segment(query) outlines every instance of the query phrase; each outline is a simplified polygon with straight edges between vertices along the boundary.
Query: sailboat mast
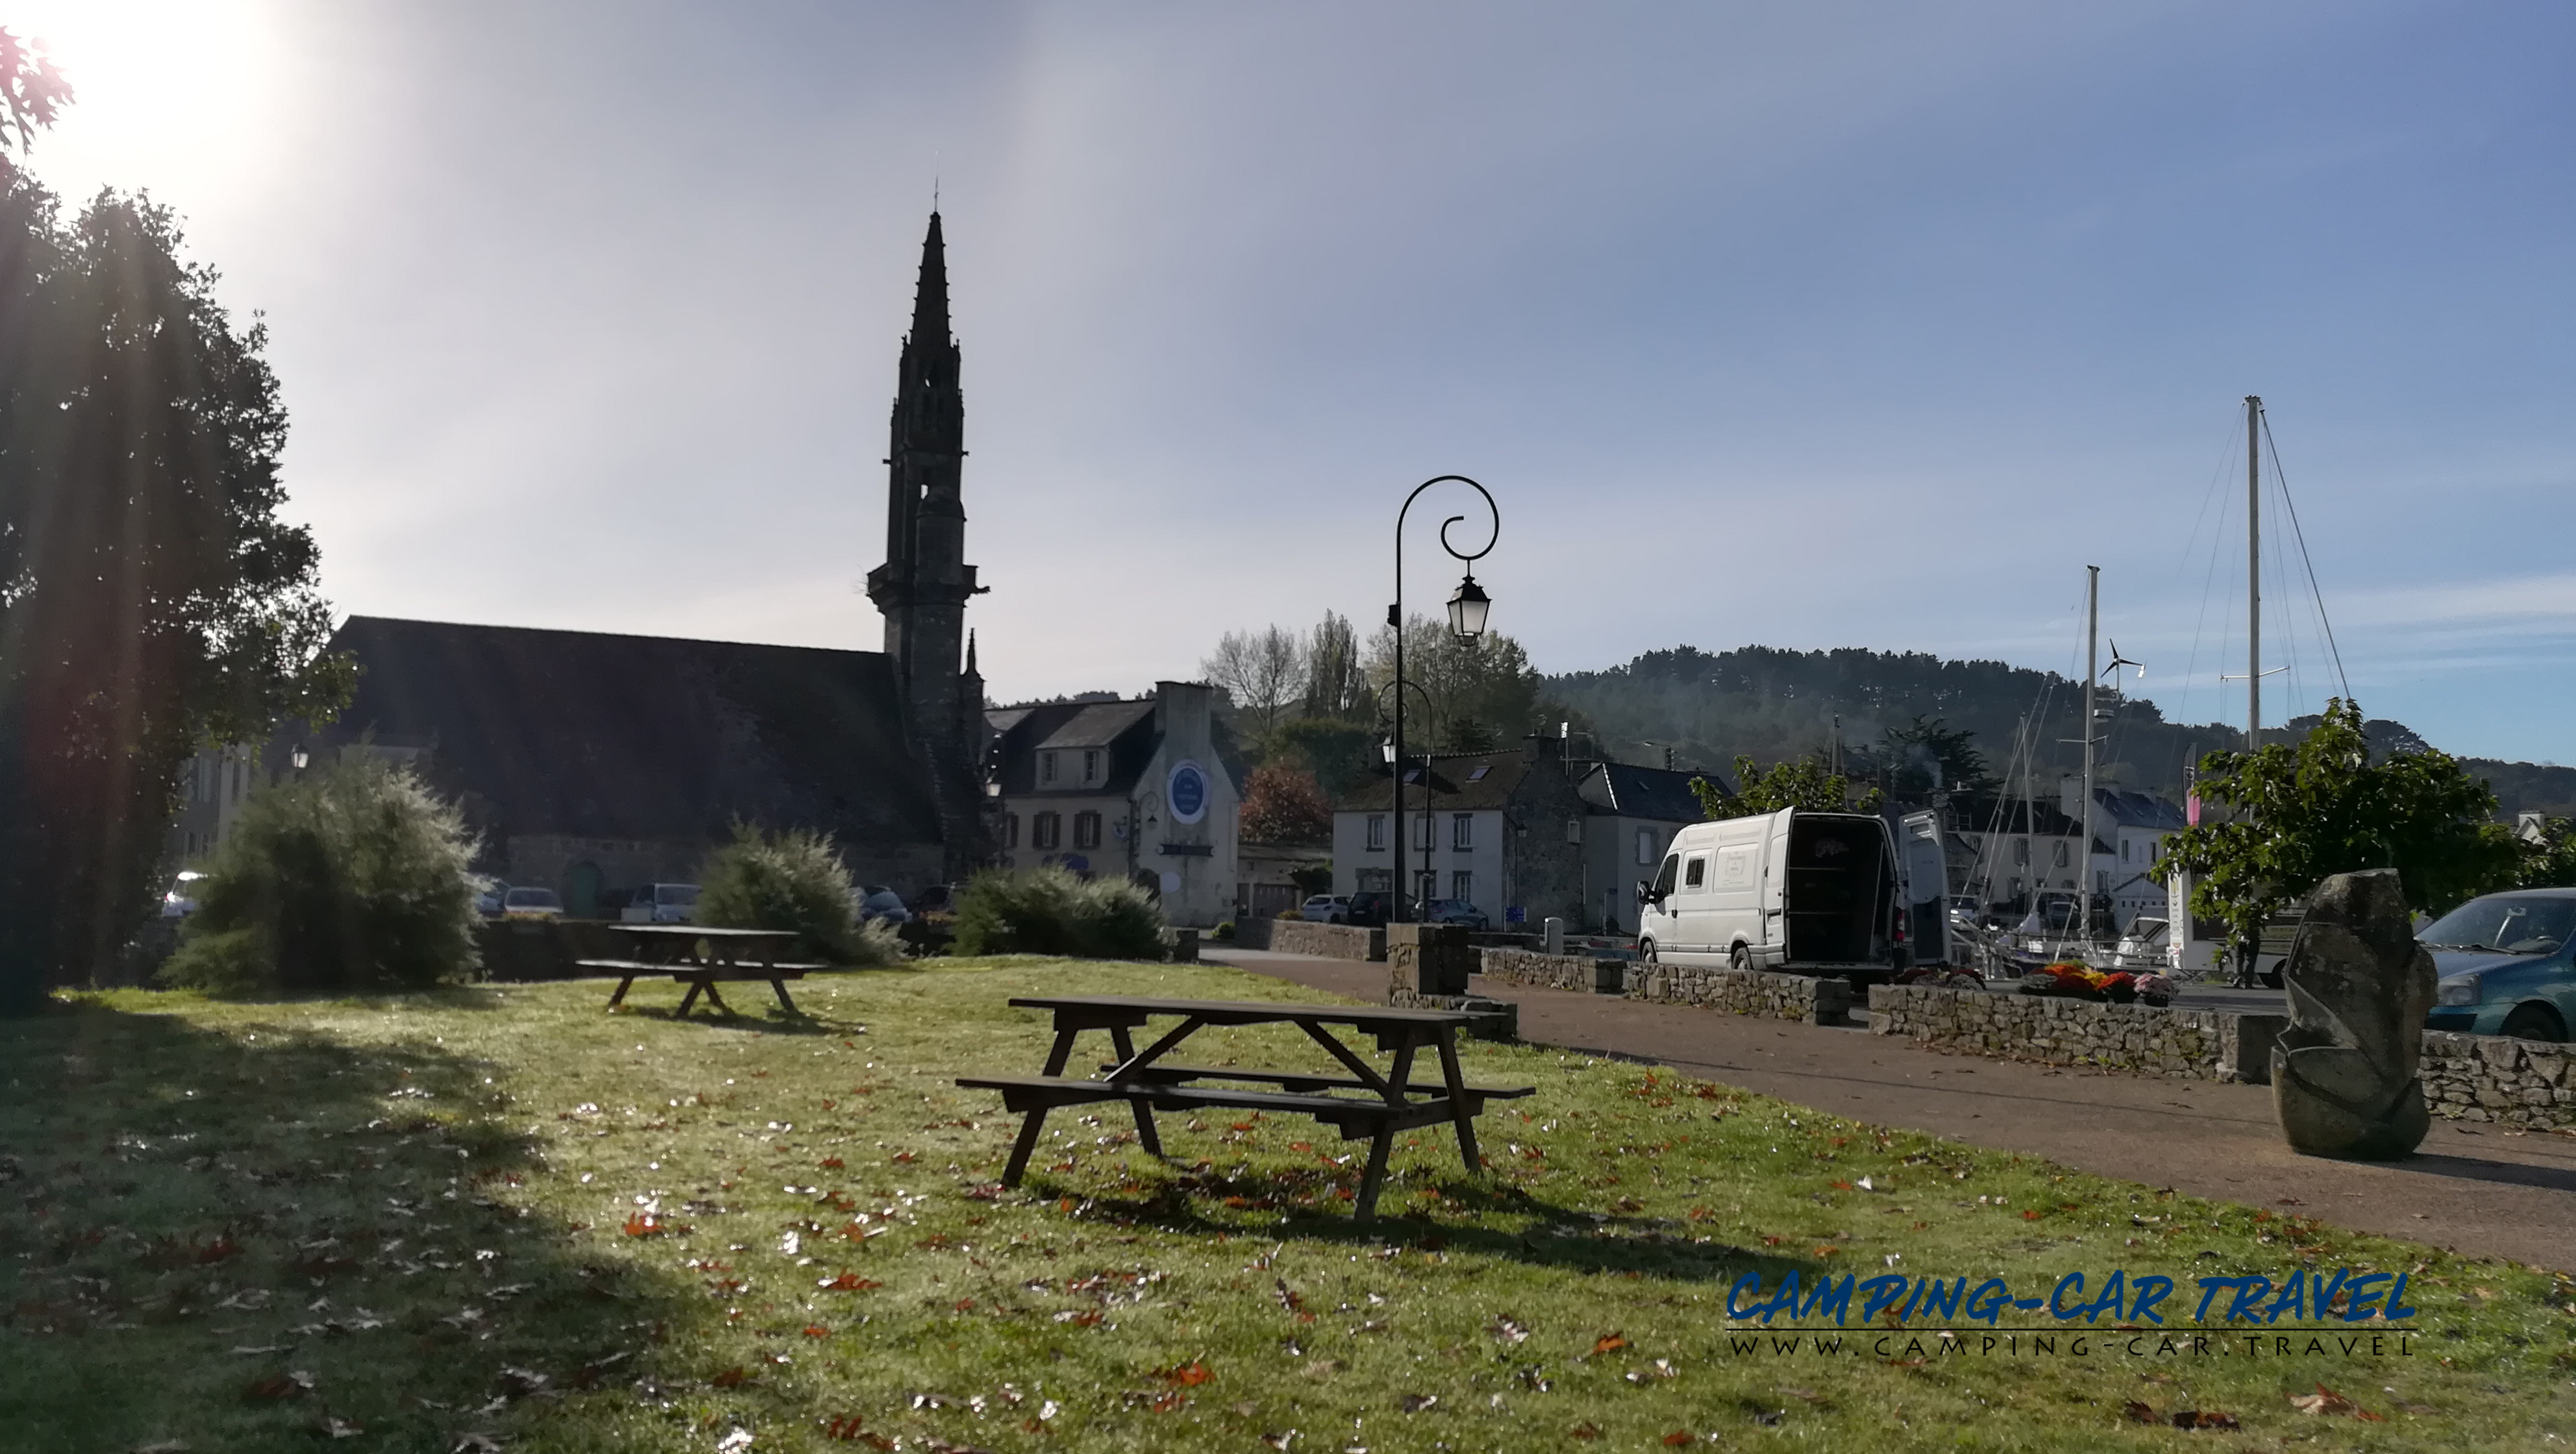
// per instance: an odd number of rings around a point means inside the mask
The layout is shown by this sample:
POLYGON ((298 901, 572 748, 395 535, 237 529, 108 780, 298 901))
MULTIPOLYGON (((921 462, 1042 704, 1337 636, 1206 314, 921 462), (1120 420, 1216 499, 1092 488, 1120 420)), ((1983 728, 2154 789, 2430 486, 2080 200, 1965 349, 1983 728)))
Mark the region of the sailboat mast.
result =
POLYGON ((2248 724, 2246 749, 2249 754, 2258 748, 2261 715, 2260 584, 2259 438, 2261 401, 2258 395, 2245 397, 2248 444, 2248 578, 2249 595, 2248 724))
POLYGON ((2083 697, 2082 786, 2081 835, 2076 853, 2079 933, 2089 941, 2091 934, 2090 903, 2092 872, 2090 854, 2093 837, 2094 794, 2096 763, 2095 695, 2098 678, 2098 612, 2099 566, 2088 566, 2087 627, 2087 673, 2083 697))

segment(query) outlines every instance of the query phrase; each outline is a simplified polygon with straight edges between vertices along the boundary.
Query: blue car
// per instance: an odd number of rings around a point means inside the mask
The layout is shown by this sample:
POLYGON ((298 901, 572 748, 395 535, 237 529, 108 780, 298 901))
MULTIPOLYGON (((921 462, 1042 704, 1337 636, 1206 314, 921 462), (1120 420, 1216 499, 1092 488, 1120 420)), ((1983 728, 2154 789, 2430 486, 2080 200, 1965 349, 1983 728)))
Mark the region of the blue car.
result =
POLYGON ((2433 954, 2439 980, 2427 1028, 2553 1042, 2566 1042, 2570 1025, 2576 1023, 2576 889, 2542 889, 2487 895, 2464 904, 2418 933, 2419 942, 2433 954))

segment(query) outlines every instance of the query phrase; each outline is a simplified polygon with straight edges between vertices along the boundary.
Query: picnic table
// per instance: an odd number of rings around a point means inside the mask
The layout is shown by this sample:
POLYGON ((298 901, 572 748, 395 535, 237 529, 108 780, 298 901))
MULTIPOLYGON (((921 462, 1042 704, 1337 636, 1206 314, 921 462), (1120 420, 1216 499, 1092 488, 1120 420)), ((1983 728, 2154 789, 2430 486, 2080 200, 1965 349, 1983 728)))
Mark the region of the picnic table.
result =
POLYGON ((1338 1128, 1346 1140, 1368 1137, 1371 1146, 1355 1206, 1358 1221, 1372 1217, 1395 1133, 1444 1121, 1453 1126, 1469 1174, 1482 1170, 1473 1122, 1487 1100, 1529 1096, 1535 1089, 1468 1085, 1460 1070, 1455 1037, 1473 1018, 1462 1012, 1344 1005, 1189 1000, 1125 996, 1013 997, 1011 1006, 1052 1012, 1056 1036, 1043 1069, 1036 1077, 968 1076, 956 1085, 1002 1092, 1006 1111, 1026 1116, 1003 1177, 1004 1186, 1018 1186, 1052 1108, 1125 1099, 1133 1109, 1139 1141, 1150 1155, 1162 1156, 1153 1111, 1223 1108, 1306 1115, 1338 1128), (1349 1071, 1349 1075, 1174 1064, 1165 1058, 1202 1027, 1293 1024, 1349 1071), (1106 1029, 1117 1057, 1096 1080, 1063 1075, 1082 1032, 1106 1029), (1378 1051, 1393 1053, 1392 1068, 1383 1073, 1327 1026, 1374 1038, 1378 1051), (1130 1034, 1156 1016, 1179 1016, 1181 1022, 1139 1053, 1130 1034), (1416 1054, 1435 1049, 1442 1069, 1437 1082, 1417 1083, 1411 1079, 1416 1054))
POLYGON ((576 960, 578 967, 622 976, 607 1008, 618 1009, 637 977, 665 976, 689 986, 674 1016, 686 1016, 702 992, 715 1010, 732 1015, 715 986, 720 982, 767 982, 788 1014, 799 1013, 785 988, 785 980, 798 979, 821 964, 783 963, 779 959, 797 937, 796 931, 707 927, 683 924, 616 924, 605 927, 636 940, 633 958, 576 960))

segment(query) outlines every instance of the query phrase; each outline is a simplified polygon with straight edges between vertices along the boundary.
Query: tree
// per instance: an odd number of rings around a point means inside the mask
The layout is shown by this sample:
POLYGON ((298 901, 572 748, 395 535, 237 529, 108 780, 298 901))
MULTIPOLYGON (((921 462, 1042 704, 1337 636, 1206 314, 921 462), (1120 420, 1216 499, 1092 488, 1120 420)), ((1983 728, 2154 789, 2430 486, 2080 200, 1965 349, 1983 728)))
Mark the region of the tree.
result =
POLYGON ((1268 763, 1252 771, 1240 810, 1239 823, 1242 837, 1253 842, 1306 843, 1329 840, 1332 832, 1332 805, 1311 773, 1277 763, 1268 763))
POLYGON ((17 180, 19 167, 7 152, 12 147, 23 153, 31 147, 36 129, 49 128, 62 108, 74 101, 73 89, 40 49, 32 48, 6 29, 0 29, 0 106, 6 114, 0 117, 0 188, 17 180))
POLYGON ((1328 800, 1344 798, 1381 770, 1375 757, 1379 733, 1364 722, 1308 716, 1283 722, 1272 737, 1270 761, 1310 773, 1328 800))
MULTIPOLYGON (((1419 696, 1406 690, 1407 753, 1419 751, 1426 742, 1439 752, 1487 751, 1541 726, 1540 680, 1517 641, 1493 631, 1463 642, 1444 623, 1416 615, 1408 620, 1403 643, 1406 682, 1421 688, 1419 696)), ((1392 709, 1395 640, 1393 627, 1381 627, 1372 639, 1367 674, 1383 711, 1392 709)))
POLYGON ((1303 695, 1305 651, 1296 636, 1274 625, 1257 632, 1226 632, 1215 649, 1202 663, 1202 671, 1210 682, 1226 691, 1238 710, 1248 718, 1254 743, 1265 747, 1285 708, 1303 695))
MULTIPOLYGON (((1693 777, 1690 786, 1708 819, 1717 820, 1770 813, 1791 807, 1813 812, 1854 811, 1845 777, 1829 772, 1824 764, 1811 757, 1778 762, 1765 771, 1751 757, 1739 755, 1734 764, 1740 788, 1733 796, 1707 778, 1693 777)), ((1872 788, 1859 800, 1858 811, 1876 812, 1882 796, 1872 788)))
POLYGON ((2497 804, 2493 792, 2448 755, 2434 750, 2391 753, 2375 765, 2359 707, 2338 698, 2297 744, 2274 743, 2253 754, 2214 751, 2202 760, 2198 791, 2203 800, 2229 809, 2224 821, 2208 820, 2168 837, 2154 875, 2161 881, 2175 871, 2193 875, 2193 913, 2223 921, 2240 955, 2257 943, 2266 917, 2303 898, 2330 874, 2396 868, 2411 907, 2435 913, 2482 893, 2513 885, 2524 868, 2525 850, 2502 825, 2491 821, 2497 804))
POLYGON ((2576 833, 2571 833, 2571 820, 2555 816, 2543 819, 2537 840, 2520 840, 2522 857, 2514 885, 2518 888, 2576 887, 2576 833))
POLYGON ((1305 647, 1303 716, 1309 719, 1367 722, 1373 714, 1374 702, 1357 638, 1348 619, 1328 610, 1309 636, 1305 647))
POLYGON ((258 325, 238 331, 214 298, 215 273, 180 260, 180 232, 170 212, 141 198, 102 193, 66 228, 51 196, 22 173, 0 188, 0 1010, 31 1010, 50 984, 83 979, 108 962, 146 912, 182 765, 199 746, 262 737, 280 715, 328 717, 345 699, 352 668, 319 655, 331 625, 310 532, 276 520, 286 419, 258 325))
POLYGON ((1975 791, 1993 782, 1986 757, 1975 745, 1972 730, 1948 728, 1942 719, 1914 713, 1909 726, 1885 728, 1881 734, 1882 745, 1891 762, 1896 787, 1906 791, 1928 791, 1937 787, 1975 791))

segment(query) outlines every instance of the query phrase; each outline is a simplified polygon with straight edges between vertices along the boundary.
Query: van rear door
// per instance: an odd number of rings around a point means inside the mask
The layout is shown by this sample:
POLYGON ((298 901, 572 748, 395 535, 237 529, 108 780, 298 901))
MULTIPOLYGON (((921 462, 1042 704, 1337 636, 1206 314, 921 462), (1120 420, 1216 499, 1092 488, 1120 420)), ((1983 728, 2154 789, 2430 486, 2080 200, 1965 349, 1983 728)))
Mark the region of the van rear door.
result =
POLYGON ((1761 931, 1752 958, 1756 968, 1775 968, 1788 957, 1787 921, 1790 887, 1788 868, 1790 841, 1797 809, 1784 809, 1771 816, 1764 838, 1761 890, 1762 918, 1761 931))
POLYGON ((1900 863, 1907 913, 1908 945, 1914 964, 1945 964, 1949 962, 1947 938, 1947 862, 1937 813, 1926 811, 1902 818, 1900 863))

